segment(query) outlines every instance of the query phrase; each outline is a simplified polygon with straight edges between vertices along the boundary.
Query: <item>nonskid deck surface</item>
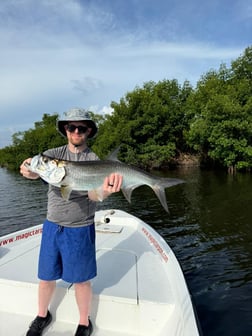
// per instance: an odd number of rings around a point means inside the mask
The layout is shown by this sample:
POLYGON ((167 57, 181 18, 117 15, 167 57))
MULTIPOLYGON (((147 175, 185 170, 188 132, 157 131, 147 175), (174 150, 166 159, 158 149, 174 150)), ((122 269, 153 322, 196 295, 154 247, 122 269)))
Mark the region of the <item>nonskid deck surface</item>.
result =
MULTIPOLYGON (((18 314, 7 313, 3 313, 1 320, 0 331, 0 335, 11 336, 25 336, 29 325, 31 321, 31 317, 26 315, 18 314)), ((77 325, 72 323, 59 322, 53 320, 51 324, 45 331, 42 335, 51 336, 67 336, 74 335, 75 331, 76 331, 77 325)), ((124 333, 123 329, 119 330, 105 329, 99 329, 94 325, 94 331, 92 335, 95 336, 136 336, 140 334, 132 332, 130 333, 124 333)))
MULTIPOLYGON (((153 335, 160 328, 164 325, 168 317, 172 315, 173 310, 171 305, 162 305, 145 302, 141 302, 137 305, 130 300, 119 298, 94 295, 92 306, 91 317, 94 327, 94 336, 99 335, 104 336, 109 334, 120 335, 153 335), (150 317, 146 321, 146 316, 150 317)), ((0 309, 0 335, 21 336, 25 334, 31 321, 36 316, 36 301, 37 285, 35 284, 31 287, 27 284, 13 283, 5 286, 1 283, 0 290, 1 300, 5 301, 5 309, 0 309)), ((50 309, 53 317, 53 320, 45 335, 73 335, 78 323, 78 314, 73 291, 69 291, 65 288, 58 288, 50 309)))
MULTIPOLYGON (((151 335, 164 325, 168 318, 174 311, 173 296, 167 281, 167 272, 164 261, 167 256, 160 249, 159 243, 155 239, 139 229, 139 223, 120 215, 114 217, 104 212, 96 225, 97 239, 97 253, 98 275, 92 282, 94 295, 93 299, 91 316, 94 326, 94 336, 121 335, 141 335, 144 329, 146 335, 151 335), (146 324, 146 316, 150 317, 146 324)), ((37 263, 40 240, 40 234, 34 234, 32 239, 22 238, 22 244, 15 242, 9 244, 1 245, 0 254, 0 335, 24 335, 30 322, 36 314, 37 300, 37 263)), ((57 290, 51 308, 54 320, 45 335, 73 335, 78 323, 78 313, 75 301, 73 286, 60 280, 57 285, 57 290)))

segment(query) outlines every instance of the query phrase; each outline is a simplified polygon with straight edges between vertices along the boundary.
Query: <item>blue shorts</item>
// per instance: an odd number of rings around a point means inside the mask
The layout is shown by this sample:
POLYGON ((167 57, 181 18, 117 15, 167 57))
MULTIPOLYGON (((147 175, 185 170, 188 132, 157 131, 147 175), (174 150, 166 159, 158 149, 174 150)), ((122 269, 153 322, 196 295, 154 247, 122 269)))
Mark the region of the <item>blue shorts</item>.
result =
POLYGON ((39 260, 38 275, 39 279, 48 281, 61 279, 70 283, 78 283, 87 281, 95 277, 97 273, 95 243, 95 224, 87 226, 74 228, 63 227, 47 220, 44 223, 40 251, 39 260))

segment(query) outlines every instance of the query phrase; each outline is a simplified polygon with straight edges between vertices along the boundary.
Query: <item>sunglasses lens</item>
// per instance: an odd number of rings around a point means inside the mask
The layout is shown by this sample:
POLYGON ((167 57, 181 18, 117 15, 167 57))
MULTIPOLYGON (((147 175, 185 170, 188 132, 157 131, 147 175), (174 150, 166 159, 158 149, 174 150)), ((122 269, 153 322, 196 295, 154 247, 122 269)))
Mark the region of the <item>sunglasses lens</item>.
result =
POLYGON ((78 126, 71 124, 69 125, 67 125, 67 130, 70 132, 75 132, 76 129, 78 129, 78 133, 87 133, 85 132, 89 129, 88 128, 87 126, 78 126))

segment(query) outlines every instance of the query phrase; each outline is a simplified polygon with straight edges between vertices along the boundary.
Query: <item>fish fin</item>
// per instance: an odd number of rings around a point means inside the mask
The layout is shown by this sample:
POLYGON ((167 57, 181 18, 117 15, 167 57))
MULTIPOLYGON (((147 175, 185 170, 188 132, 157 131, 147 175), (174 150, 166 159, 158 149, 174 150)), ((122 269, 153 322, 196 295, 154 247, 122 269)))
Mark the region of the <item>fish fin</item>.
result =
POLYGON ((61 192, 62 198, 66 200, 68 200, 70 196, 72 189, 70 187, 66 186, 61 186, 60 190, 61 192))
POLYGON ((124 196, 130 204, 131 202, 131 197, 133 190, 142 185, 143 184, 138 183, 140 184, 133 184, 126 187, 121 188, 121 190, 124 196))
POLYGON ((180 179, 172 178, 162 178, 164 179, 160 179, 157 183, 156 182, 152 188, 159 200, 165 210, 169 213, 169 211, 166 198, 165 189, 166 188, 179 184, 184 183, 184 181, 180 179))
POLYGON ((131 202, 131 197, 133 189, 134 188, 129 187, 131 188, 121 188, 121 190, 124 196, 130 204, 131 202))
POLYGON ((162 187, 158 185, 154 185, 156 186, 153 186, 153 189, 160 202, 167 213, 169 213, 169 211, 166 198, 165 189, 162 187))
POLYGON ((120 162, 120 161, 117 156, 118 152, 119 154, 120 146, 119 146, 113 151, 112 151, 106 159, 112 161, 116 161, 120 162))

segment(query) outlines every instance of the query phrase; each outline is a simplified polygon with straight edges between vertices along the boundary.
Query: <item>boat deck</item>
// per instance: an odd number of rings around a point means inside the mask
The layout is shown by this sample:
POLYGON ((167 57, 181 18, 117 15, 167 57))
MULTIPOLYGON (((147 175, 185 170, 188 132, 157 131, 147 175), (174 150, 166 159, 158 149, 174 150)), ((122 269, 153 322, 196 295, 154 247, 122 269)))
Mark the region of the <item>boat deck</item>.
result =
MULTIPOLYGON (((92 280, 93 296, 91 318, 94 325, 94 336, 159 335, 168 335, 161 330, 167 330, 167 320, 175 313, 174 290, 170 284, 167 263, 171 251, 163 246, 162 238, 155 237, 151 228, 144 223, 138 222, 121 211, 112 212, 100 211, 96 217, 96 239, 98 275, 92 280)), ((25 334, 30 322, 35 316, 37 312, 37 290, 38 286, 37 271, 37 264, 41 233, 41 225, 5 237, 0 243, 0 335, 20 336, 25 334)), ((72 284, 61 281, 58 281, 55 295, 50 310, 53 316, 53 322, 43 335, 73 335, 78 323, 78 313, 72 284)), ((174 324, 171 328, 171 333, 175 327, 178 333, 182 326, 174 320, 174 324)))

